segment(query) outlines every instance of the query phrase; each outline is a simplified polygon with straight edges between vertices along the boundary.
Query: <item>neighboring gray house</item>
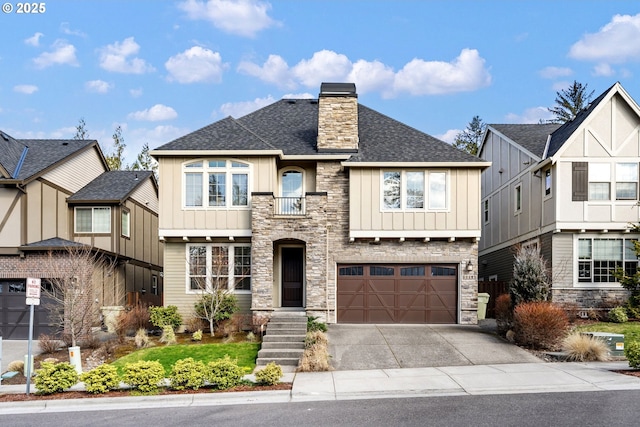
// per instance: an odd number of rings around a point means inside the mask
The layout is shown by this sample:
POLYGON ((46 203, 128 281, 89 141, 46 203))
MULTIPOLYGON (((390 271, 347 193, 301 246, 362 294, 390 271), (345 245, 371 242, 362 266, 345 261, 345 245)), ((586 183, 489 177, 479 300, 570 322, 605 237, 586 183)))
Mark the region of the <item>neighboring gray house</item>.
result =
POLYGON ((479 280, 511 281, 515 244, 537 245, 550 266, 553 280, 552 295, 555 302, 576 304, 583 309, 603 307, 625 300, 627 295, 610 272, 619 265, 635 273, 638 263, 631 241, 640 237, 630 232, 629 225, 638 223, 640 216, 638 183, 640 156, 640 107, 617 82, 600 95, 572 121, 562 125, 543 124, 489 125, 479 150, 479 158, 492 162, 492 167, 482 172, 482 238, 479 249, 480 266, 479 280))
MULTIPOLYGON (((161 305, 163 248, 158 239, 158 187, 151 171, 110 171, 97 142, 93 140, 17 140, 0 131, 0 334, 6 339, 22 339, 28 337, 29 311, 26 305, 26 278, 50 279, 53 273, 48 268, 50 250, 61 265, 68 254, 67 248, 81 244, 88 245, 112 259, 116 266, 115 271, 98 278, 102 291, 96 298, 100 304, 117 296, 155 294, 156 299, 161 305)), ((36 310, 35 336, 50 332, 46 307, 43 303, 36 310)))
POLYGON ((165 305, 177 305, 184 316, 190 316, 204 281, 210 285, 216 277, 227 281, 238 297, 244 312, 253 312, 254 322, 262 322, 275 311, 289 310, 305 312, 328 322, 377 323, 477 323, 477 243, 480 237, 480 172, 490 164, 362 105, 358 105, 355 85, 344 83, 322 83, 319 99, 283 99, 239 119, 229 117, 154 149, 151 154, 159 161, 160 182, 160 238, 165 241, 165 305))

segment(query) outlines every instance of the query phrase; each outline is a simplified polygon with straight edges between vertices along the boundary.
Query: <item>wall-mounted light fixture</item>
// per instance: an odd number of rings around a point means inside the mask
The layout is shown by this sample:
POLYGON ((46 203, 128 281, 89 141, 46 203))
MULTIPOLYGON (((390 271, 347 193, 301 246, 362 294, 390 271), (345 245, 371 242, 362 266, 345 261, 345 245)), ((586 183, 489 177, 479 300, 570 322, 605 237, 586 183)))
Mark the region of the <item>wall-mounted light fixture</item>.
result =
POLYGON ((472 271, 473 269, 473 265, 472 260, 469 260, 466 265, 467 272, 468 271, 472 271))

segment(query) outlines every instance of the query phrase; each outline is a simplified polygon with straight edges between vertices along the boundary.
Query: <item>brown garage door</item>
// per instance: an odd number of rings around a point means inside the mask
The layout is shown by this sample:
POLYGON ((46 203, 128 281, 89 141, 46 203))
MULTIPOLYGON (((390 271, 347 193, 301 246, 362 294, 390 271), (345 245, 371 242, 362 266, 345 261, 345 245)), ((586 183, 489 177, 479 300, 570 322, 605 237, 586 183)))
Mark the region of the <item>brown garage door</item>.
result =
POLYGON ((395 264, 391 265, 373 264, 350 265, 338 265, 338 291, 337 295, 338 309, 338 323, 442 323, 449 324, 457 322, 457 265, 417 265, 395 264))

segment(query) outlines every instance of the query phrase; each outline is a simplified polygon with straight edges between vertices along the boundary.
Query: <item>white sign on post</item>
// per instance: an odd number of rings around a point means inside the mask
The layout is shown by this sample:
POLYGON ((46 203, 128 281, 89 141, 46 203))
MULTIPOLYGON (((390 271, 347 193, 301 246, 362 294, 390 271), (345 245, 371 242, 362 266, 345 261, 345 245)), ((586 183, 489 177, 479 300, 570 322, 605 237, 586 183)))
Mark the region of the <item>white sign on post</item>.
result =
POLYGON ((31 371, 32 349, 34 314, 34 306, 40 304, 40 296, 41 278, 27 278, 26 285, 26 304, 30 306, 30 313, 29 332, 27 361, 26 365, 26 375, 27 379, 26 384, 26 394, 29 395, 30 391, 30 378, 32 373, 31 371))
POLYGON ((41 278, 27 278, 26 289, 26 296, 27 300, 32 299, 40 299, 41 291, 41 278))

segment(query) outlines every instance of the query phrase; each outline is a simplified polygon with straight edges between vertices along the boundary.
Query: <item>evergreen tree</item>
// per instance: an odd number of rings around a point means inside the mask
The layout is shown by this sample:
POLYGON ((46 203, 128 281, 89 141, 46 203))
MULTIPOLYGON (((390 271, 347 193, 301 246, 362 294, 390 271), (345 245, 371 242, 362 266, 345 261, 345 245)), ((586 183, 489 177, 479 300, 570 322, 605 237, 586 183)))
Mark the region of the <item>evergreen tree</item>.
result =
POLYGON ((459 133, 456 137, 453 146, 472 155, 477 155, 479 146, 485 130, 486 129, 486 125, 479 116, 474 116, 467 126, 465 130, 459 133))
POLYGON ((114 144, 114 148, 111 154, 105 155, 106 160, 110 170, 121 170, 125 168, 124 161, 124 150, 126 146, 124 139, 122 135, 122 131, 121 126, 118 126, 115 131, 112 137, 114 144))
POLYGON ((153 171, 155 177, 158 178, 158 164, 149 153, 149 147, 148 143, 144 143, 141 151, 138 155, 136 161, 131 165, 130 170, 149 170, 153 171))
POLYGON ((574 119, 581 110, 587 107, 594 92, 587 93, 587 84, 580 83, 574 80, 573 84, 569 88, 556 92, 555 106, 548 109, 555 117, 548 122, 550 123, 565 123, 574 119))

